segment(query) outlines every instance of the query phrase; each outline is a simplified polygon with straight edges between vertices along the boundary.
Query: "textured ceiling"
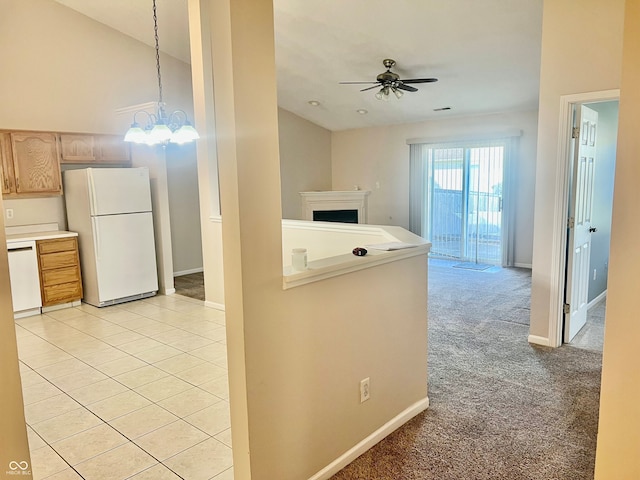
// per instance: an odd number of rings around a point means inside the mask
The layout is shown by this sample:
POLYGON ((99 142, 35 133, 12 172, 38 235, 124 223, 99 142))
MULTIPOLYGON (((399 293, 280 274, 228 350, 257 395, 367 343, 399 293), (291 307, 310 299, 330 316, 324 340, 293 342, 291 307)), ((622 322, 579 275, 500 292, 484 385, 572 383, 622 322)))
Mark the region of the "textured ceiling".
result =
MULTIPOLYGON (((274 0, 278 102, 281 107, 331 130, 414 122, 435 118, 537 108, 541 38, 542 0, 396 0, 392 2, 377 0, 274 0), (377 100, 374 96, 376 89, 360 92, 366 85, 339 85, 340 81, 373 81, 384 69, 381 61, 386 58, 396 59, 397 65, 392 69, 403 78, 437 77, 437 83, 415 85, 420 89, 415 93, 407 92, 401 99, 377 100), (433 112, 440 107, 451 107, 447 112, 433 112), (309 100, 318 100, 319 106, 309 106, 309 100), (358 109, 368 110, 366 115, 358 114, 358 109)), ((148 44, 153 46, 152 0, 55 0, 66 6, 148 44)), ((189 59, 188 21, 185 0, 157 0, 161 50, 188 63, 189 59)))

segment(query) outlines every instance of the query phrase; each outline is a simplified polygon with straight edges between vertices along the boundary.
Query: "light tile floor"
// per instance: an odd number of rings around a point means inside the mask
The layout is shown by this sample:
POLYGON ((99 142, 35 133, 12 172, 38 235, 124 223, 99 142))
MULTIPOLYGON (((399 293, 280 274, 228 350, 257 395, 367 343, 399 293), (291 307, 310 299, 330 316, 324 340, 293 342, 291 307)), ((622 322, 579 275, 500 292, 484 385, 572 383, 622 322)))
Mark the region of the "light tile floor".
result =
POLYGON ((156 297, 99 309, 85 304, 80 306, 16 320, 16 326, 25 410, 34 479, 63 480, 71 479, 200 480, 233 480, 226 355, 224 312, 205 307, 201 301, 178 295, 156 297))

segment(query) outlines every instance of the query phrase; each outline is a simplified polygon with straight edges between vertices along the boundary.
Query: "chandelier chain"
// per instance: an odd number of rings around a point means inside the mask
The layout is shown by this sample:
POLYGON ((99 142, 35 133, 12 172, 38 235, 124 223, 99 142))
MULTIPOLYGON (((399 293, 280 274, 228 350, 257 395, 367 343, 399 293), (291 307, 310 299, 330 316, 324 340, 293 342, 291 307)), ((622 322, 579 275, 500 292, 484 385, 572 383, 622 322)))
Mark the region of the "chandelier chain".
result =
POLYGON ((156 0, 153 0, 153 9, 154 31, 155 40, 156 62, 157 72, 159 95, 159 103, 161 107, 163 103, 163 96, 161 76, 160 63, 159 39, 158 32, 158 27, 156 7, 156 0))
POLYGON ((124 137, 124 141, 152 146, 160 144, 164 147, 170 142, 178 145, 191 142, 199 138, 199 134, 189 121, 187 114, 184 110, 176 110, 167 115, 163 101, 162 81, 161 76, 159 40, 156 0, 152 0, 155 44, 155 53, 159 94, 157 108, 155 114, 143 109, 136 111, 133 116, 133 122, 124 137), (136 121, 137 114, 146 115, 147 120, 145 124, 141 125, 136 121))

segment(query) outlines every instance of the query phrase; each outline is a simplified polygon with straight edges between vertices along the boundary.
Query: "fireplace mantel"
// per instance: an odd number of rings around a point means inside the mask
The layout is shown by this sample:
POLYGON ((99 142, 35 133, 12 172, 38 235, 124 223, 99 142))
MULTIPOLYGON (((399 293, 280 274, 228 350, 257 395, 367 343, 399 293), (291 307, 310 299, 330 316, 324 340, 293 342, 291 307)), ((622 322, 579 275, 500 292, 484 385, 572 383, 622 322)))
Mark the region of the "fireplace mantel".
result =
POLYGON ((354 190, 350 191, 323 191, 299 192, 302 200, 302 219, 307 220, 313 220, 313 211, 319 211, 350 210, 357 210, 358 214, 358 223, 364 224, 367 223, 367 197, 372 192, 363 190, 354 190))

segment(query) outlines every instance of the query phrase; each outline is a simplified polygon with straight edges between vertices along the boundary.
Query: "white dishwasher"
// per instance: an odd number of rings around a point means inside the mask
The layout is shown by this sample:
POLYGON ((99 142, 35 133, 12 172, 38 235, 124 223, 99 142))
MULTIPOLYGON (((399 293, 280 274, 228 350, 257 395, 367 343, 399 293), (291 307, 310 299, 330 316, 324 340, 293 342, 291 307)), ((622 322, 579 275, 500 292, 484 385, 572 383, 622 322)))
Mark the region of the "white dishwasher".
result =
POLYGON ((35 241, 7 242, 8 257, 13 306, 13 312, 21 312, 15 317, 39 313, 39 310, 42 305, 40 287, 40 279, 38 265, 38 261, 35 241))

